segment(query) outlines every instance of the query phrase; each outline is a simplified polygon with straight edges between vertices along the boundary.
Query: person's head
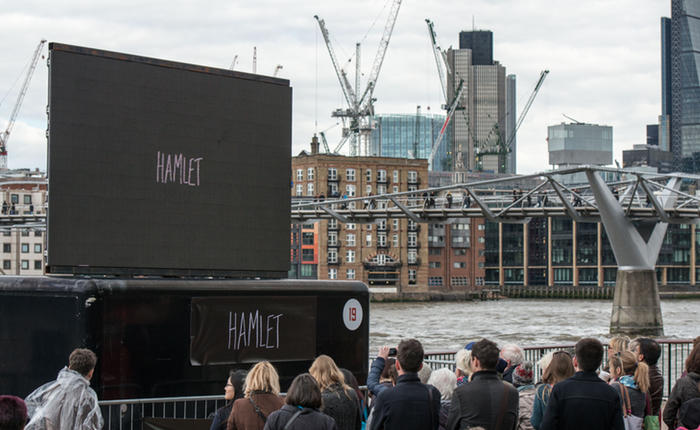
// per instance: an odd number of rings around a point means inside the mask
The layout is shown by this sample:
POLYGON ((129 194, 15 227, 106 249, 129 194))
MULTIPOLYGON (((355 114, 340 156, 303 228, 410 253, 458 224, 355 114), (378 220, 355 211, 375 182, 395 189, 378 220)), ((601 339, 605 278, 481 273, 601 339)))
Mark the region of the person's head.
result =
POLYGON ((522 349, 518 345, 512 344, 507 344, 501 349, 500 353, 500 357, 504 359, 507 363, 509 367, 516 366, 523 362, 524 358, 524 353, 522 349))
POLYGON ((656 365, 661 354, 661 349, 659 344, 654 339, 646 338, 638 338, 633 341, 636 345, 635 349, 630 348, 630 351, 636 354, 637 360, 645 362, 647 365, 652 366, 656 365))
POLYGON ((385 361, 385 365, 380 376, 380 382, 391 382, 394 386, 398 378, 398 373, 396 367, 396 359, 390 357, 385 361))
POLYGON ((641 362, 638 363, 635 354, 630 351, 622 351, 610 356, 608 360, 611 376, 616 379, 622 376, 629 375, 633 377, 639 389, 643 392, 647 392, 649 387, 649 376, 647 363, 641 362))
POLYGON ((687 372, 691 372, 700 374, 700 343, 694 346, 686 360, 685 365, 687 372))
POLYGON ((457 376, 447 368, 441 368, 432 372, 427 383, 436 387, 441 394, 441 400, 451 400, 452 395, 457 385, 457 376))
POLYGON ((229 370, 229 376, 227 379, 225 387, 225 400, 229 401, 244 397, 243 389, 246 375, 247 372, 243 370, 229 370))
POLYGON ((495 370, 499 359, 499 348, 495 343, 487 339, 482 339, 475 343, 472 348, 472 368, 475 372, 481 370, 495 370))
POLYGON ((543 382, 553 385, 570 377, 576 372, 570 355, 565 351, 554 351, 552 354, 549 364, 544 369, 542 378, 543 382))
POLYGON ((583 338, 577 342, 575 349, 574 366, 583 371, 590 372, 595 371, 601 364, 603 356, 603 346, 601 342, 594 338, 583 338))
POLYGON ((294 378, 290 386, 285 399, 286 404, 294 406, 300 406, 304 408, 310 408, 317 409, 321 407, 322 403, 322 397, 321 392, 314 378, 308 373, 298 375, 294 378))
POLYGON ((319 355, 314 361, 309 369, 309 372, 316 381, 319 387, 322 391, 333 385, 338 384, 347 387, 342 373, 332 358, 326 355, 319 355))
POLYGON ((628 350, 630 342, 630 338, 627 336, 617 336, 610 339, 608 346, 608 355, 614 355, 614 353, 623 351, 628 350))
POLYGON ((253 366, 253 367, 247 375, 245 381, 245 397, 250 397, 251 393, 255 391, 269 392, 275 394, 279 394, 280 391, 279 378, 277 371, 271 363, 267 361, 262 361, 253 366))
POLYGON ((421 343, 415 339, 405 339, 400 342, 397 349, 397 369, 401 375, 401 373, 410 372, 415 373, 419 371, 422 365, 424 355, 424 351, 421 343))
POLYGON ((432 368, 428 364, 424 363, 423 364, 419 371, 418 372, 418 376, 422 384, 423 383, 427 383, 428 379, 429 379, 432 372, 432 368))
POLYGON ((513 372, 512 377, 513 384, 516 388, 519 387, 533 384, 533 368, 532 363, 528 361, 525 361, 518 365, 517 365, 513 372))
POLYGON ((550 364, 553 357, 554 351, 550 351, 543 355, 537 363, 538 367, 544 372, 550 364))
POLYGON ((455 357, 456 373, 460 373, 456 376, 470 377, 473 372, 471 365, 471 350, 461 349, 456 353, 455 357))
POLYGON ((349 387, 355 391, 358 397, 361 401, 365 398, 362 392, 359 388, 358 382, 355 376, 349 370, 344 368, 340 368, 340 370, 343 375, 345 382, 349 387))
POLYGON ((17 430, 24 429, 26 423, 28 419, 26 403, 21 398, 9 395, 0 395, 0 430, 17 430))
POLYGON ((79 348, 72 351, 69 357, 69 369, 73 370, 79 373, 89 380, 92 376, 97 362, 97 358, 94 352, 88 349, 79 348))

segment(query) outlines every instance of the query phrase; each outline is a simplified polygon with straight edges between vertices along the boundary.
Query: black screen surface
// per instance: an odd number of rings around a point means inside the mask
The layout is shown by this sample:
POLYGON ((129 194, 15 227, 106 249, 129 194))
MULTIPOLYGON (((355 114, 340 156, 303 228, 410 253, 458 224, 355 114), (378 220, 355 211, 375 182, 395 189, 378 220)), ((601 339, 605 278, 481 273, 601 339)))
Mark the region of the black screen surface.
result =
POLYGON ((284 80, 58 44, 50 45, 48 265, 52 273, 186 273, 276 277, 287 273, 289 254, 289 183, 291 136, 291 86, 284 80))

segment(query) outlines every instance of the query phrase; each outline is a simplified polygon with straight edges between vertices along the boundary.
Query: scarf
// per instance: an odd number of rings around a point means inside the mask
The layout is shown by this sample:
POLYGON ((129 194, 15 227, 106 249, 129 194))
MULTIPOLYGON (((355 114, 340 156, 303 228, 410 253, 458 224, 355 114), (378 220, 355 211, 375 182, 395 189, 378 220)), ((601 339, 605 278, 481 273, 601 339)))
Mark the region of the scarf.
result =
POLYGON ((638 390, 638 386, 634 380, 633 376, 629 375, 622 375, 618 380, 619 383, 629 388, 636 389, 638 390))

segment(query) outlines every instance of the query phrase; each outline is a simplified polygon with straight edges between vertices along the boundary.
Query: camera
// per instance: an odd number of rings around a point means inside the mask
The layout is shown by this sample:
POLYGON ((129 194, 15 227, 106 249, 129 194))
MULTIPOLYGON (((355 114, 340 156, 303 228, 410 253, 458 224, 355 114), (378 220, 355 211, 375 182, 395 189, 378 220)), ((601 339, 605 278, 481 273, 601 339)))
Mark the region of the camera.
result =
POLYGON ((397 354, 397 348, 391 348, 390 347, 388 356, 391 357, 395 357, 397 354))

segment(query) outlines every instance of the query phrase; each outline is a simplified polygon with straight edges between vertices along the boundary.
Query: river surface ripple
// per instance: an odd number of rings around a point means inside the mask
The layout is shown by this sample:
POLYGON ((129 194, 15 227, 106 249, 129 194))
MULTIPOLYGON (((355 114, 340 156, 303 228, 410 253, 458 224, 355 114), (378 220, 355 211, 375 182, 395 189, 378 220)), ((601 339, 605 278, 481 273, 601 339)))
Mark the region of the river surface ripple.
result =
MULTIPOLYGON (((523 299, 505 299, 497 301, 370 303, 370 355, 374 355, 381 345, 395 345, 403 338, 415 337, 421 341, 426 351, 456 350, 470 341, 485 337, 501 344, 513 342, 523 346, 551 345, 573 343, 582 337, 592 336, 602 340, 609 338, 609 325, 613 302, 608 300, 523 299)), ((700 300, 663 300, 661 304, 666 339, 691 339, 700 334, 700 300)))

